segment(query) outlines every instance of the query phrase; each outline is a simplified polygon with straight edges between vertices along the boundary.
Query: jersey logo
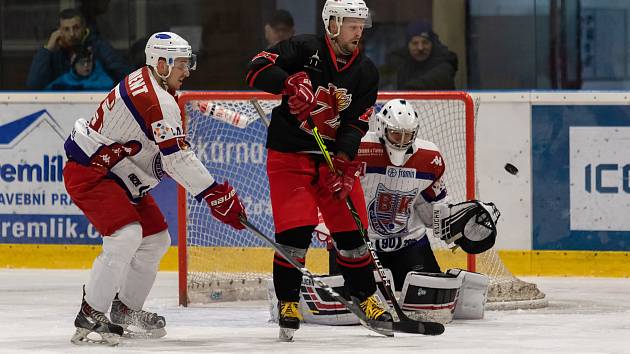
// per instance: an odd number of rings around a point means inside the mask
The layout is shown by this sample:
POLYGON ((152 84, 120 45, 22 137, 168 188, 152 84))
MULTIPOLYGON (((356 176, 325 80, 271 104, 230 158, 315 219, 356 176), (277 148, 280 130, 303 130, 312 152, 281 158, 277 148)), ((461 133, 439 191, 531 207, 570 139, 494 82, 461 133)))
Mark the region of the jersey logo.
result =
POLYGON ((437 166, 442 166, 442 160, 440 156, 438 155, 436 155, 432 161, 431 164, 433 164, 437 166))
POLYGON ((177 126, 178 127, 171 127, 166 121, 162 119, 151 124, 153 135, 156 143, 160 143, 167 140, 177 137, 181 137, 183 136, 181 127, 177 126))
POLYGON ((412 202, 419 192, 417 188, 407 192, 387 189, 383 184, 379 183, 376 189, 375 195, 368 205, 368 213, 370 225, 374 231, 383 236, 407 232, 407 224, 412 212, 412 202))
MULTIPOLYGON (((326 139, 331 140, 335 140, 337 129, 340 124, 340 118, 339 113, 349 107, 352 101, 352 95, 348 93, 347 89, 343 88, 337 88, 335 85, 328 83, 328 89, 318 86, 315 96, 317 104, 316 109, 311 112, 311 116, 315 124, 318 128, 321 136, 326 139)), ((307 121, 303 121, 300 128, 310 134, 313 134, 307 121)))
POLYGON ((318 50, 316 50, 316 51, 313 55, 308 58, 308 63, 304 65, 304 67, 318 72, 322 72, 322 70, 317 67, 321 64, 321 60, 318 54, 318 50))
POLYGON ((388 166, 386 170, 386 174, 388 177, 395 178, 408 178, 415 179, 416 177, 416 169, 414 168, 405 168, 390 166, 388 166))

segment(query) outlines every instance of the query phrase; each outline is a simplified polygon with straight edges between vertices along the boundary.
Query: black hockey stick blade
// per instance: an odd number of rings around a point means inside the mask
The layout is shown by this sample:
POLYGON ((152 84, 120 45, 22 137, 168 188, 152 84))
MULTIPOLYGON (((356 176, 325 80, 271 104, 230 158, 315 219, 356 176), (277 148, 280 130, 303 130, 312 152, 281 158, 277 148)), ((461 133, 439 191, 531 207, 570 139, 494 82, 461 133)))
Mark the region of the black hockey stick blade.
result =
POLYGON ((417 334, 432 335, 441 335, 444 331, 444 327, 442 324, 435 322, 425 322, 412 320, 408 320, 396 322, 387 322, 371 320, 370 319, 369 324, 373 327, 394 332, 400 332, 417 334))

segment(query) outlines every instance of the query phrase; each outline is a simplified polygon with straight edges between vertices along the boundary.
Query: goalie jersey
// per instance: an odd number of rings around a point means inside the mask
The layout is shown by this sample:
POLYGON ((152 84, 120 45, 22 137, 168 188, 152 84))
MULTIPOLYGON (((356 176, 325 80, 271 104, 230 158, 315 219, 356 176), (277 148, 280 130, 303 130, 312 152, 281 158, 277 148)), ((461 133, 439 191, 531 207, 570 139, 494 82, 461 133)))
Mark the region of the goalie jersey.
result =
POLYGON ((444 180, 445 164, 440 152, 434 143, 417 138, 411 148, 413 152, 402 166, 394 166, 390 161, 384 146, 374 132, 368 132, 362 140, 356 159, 363 162, 364 170, 360 180, 364 190, 367 206, 369 225, 369 237, 375 244, 376 250, 380 252, 392 252, 419 241, 426 238, 426 228, 432 225, 433 204, 447 201, 447 192, 444 180))
POLYGON ((149 68, 145 66, 129 75, 109 92, 96 111, 89 122, 82 118, 76 121, 72 132, 64 144, 65 151, 68 158, 83 165, 108 169, 107 177, 115 180, 127 193, 131 200, 138 200, 155 187, 166 173, 194 195, 198 196, 214 183, 214 179, 196 156, 184 139, 180 111, 173 93, 167 91, 160 86, 150 72, 149 68))

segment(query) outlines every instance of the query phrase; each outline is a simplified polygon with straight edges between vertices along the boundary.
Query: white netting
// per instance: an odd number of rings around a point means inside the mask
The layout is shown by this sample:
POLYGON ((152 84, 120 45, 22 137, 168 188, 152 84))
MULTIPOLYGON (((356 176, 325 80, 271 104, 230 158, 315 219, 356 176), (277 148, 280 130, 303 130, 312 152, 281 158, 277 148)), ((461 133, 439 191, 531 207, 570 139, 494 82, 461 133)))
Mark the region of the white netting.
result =
MULTIPOLYGON (((186 101, 184 105, 188 128, 187 136, 198 156, 220 182, 225 178, 236 188, 246 208, 249 220, 267 235, 273 236, 273 229, 268 184, 265 168, 266 154, 266 127, 249 101, 220 98, 220 94, 206 93, 207 97, 186 101), (242 128, 229 124, 224 121, 238 121, 242 128), (218 109, 221 117, 215 116, 218 109)), ((187 250, 188 258, 187 287, 188 299, 192 302, 207 302, 223 300, 265 298, 265 279, 270 277, 272 256, 273 252, 254 236, 247 232, 238 232, 213 220, 204 204, 196 202, 189 194, 187 200, 187 250)), ((472 109, 467 111, 465 101, 457 98, 443 99, 425 99, 422 94, 415 95, 408 99, 422 119, 420 136, 435 143, 441 149, 446 165, 446 186, 452 201, 466 200, 466 117, 474 119, 472 109)), ((476 270, 490 276, 489 301, 501 302, 525 299, 529 300, 544 297, 533 284, 524 283, 512 276, 502 263, 496 251, 491 250, 478 257, 476 270)), ((430 237, 432 246, 442 269, 455 268, 467 269, 466 254, 462 251, 451 252, 441 240, 430 237)), ((268 115, 280 101, 268 100, 258 100, 268 115)), ((377 103, 377 109, 390 98, 380 97, 377 103)), ((323 247, 322 243, 314 237, 312 247, 323 247)))

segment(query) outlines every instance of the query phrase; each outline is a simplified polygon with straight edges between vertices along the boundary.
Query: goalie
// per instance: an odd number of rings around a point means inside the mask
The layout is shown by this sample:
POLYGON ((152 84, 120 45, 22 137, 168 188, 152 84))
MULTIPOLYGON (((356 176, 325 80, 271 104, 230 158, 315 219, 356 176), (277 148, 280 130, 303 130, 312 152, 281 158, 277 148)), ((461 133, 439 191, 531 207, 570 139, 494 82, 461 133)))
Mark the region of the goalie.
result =
MULTIPOLYGON (((369 237, 373 242, 382 266, 392 271, 394 288, 401 293, 399 302, 412 318, 445 323, 454 318, 482 318, 487 292, 488 278, 481 274, 455 269, 442 273, 431 247, 427 234, 427 228, 433 228, 433 236, 473 254, 484 252, 493 246, 496 238, 496 223, 500 214, 494 205, 473 200, 450 205, 444 180, 445 162, 436 144, 419 138, 420 119, 409 102, 401 99, 393 99, 385 104, 376 116, 376 131, 367 133, 362 139, 356 160, 363 162, 361 182, 365 195, 369 221, 369 237)), ((308 300, 319 293, 310 287, 302 286, 311 292, 301 300, 310 311, 310 315, 305 317, 305 321, 328 324, 344 324, 357 323, 348 312, 331 313, 321 310, 331 306, 323 298, 316 301, 308 300), (323 309, 313 307, 319 303, 323 309)), ((326 283, 333 284, 340 276, 332 276, 326 283)), ((334 267, 336 262, 331 261, 331 274, 335 274, 334 267)))

